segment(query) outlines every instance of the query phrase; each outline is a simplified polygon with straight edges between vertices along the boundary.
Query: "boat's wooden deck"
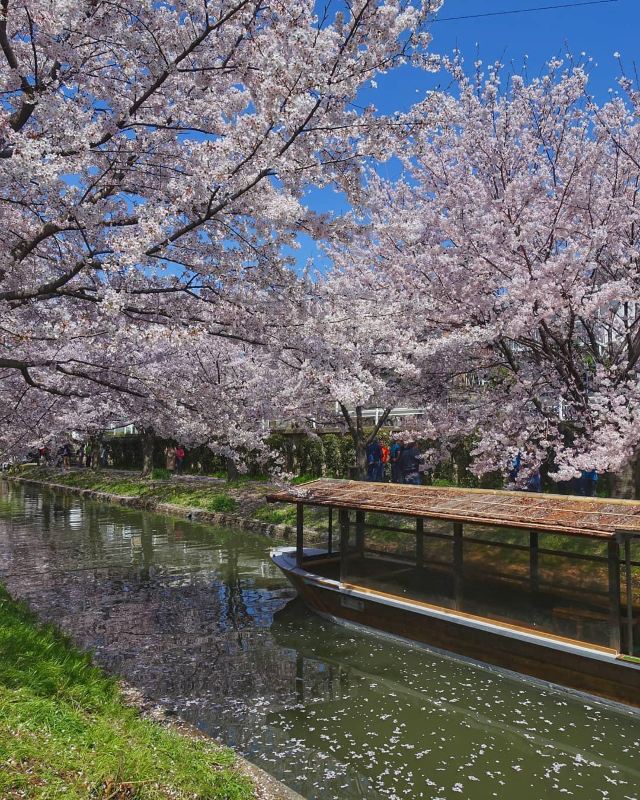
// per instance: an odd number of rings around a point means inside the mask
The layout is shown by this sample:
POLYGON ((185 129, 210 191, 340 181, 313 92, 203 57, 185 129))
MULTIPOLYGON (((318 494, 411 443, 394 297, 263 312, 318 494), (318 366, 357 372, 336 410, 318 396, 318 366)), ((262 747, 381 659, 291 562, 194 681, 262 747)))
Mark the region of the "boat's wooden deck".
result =
MULTIPOLYGON (((349 558, 348 580, 351 584, 404 598, 427 603, 500 622, 518 625, 529 629, 600 646, 609 646, 609 617, 608 598, 605 592, 591 592, 586 598, 584 592, 557 585, 546 585, 542 581, 534 592, 528 581, 511 576, 488 576, 484 570, 474 570, 470 565, 465 568, 462 585, 458 587, 457 600, 453 567, 429 564, 419 568, 414 564, 367 555, 363 558, 349 558)), ((302 567, 312 573, 339 581, 339 560, 325 560, 320 562, 306 561, 302 567)), ((635 608, 633 614, 637 620, 640 609, 635 608)))

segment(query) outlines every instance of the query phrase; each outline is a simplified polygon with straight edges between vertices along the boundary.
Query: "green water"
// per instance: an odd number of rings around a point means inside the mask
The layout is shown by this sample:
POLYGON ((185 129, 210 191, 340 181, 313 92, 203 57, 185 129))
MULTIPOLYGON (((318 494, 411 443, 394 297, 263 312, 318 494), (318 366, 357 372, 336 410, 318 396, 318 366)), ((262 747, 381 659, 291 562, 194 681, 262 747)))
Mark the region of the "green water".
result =
POLYGON ((487 669, 322 621, 304 609, 269 558, 270 541, 246 533, 218 529, 0 482, 0 576, 14 596, 26 599, 42 618, 56 623, 109 670, 124 677, 169 710, 230 745, 310 799, 393 798, 538 800, 543 797, 578 797, 584 800, 640 800, 640 715, 522 680, 510 679, 487 669))

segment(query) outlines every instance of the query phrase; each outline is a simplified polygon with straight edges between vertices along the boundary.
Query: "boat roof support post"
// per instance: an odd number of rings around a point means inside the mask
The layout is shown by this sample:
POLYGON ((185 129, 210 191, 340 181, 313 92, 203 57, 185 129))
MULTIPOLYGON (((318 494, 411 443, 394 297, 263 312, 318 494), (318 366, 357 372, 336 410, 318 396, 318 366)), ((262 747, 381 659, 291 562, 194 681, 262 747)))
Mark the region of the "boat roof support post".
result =
POLYGON ((339 508, 339 515, 340 541, 340 582, 343 583, 346 581, 348 568, 348 556, 350 528, 350 516, 349 509, 345 508, 339 508))
POLYGON ((296 505, 296 563, 299 568, 302 565, 304 548, 304 504, 299 501, 296 505))
POLYGON ((624 535, 625 555, 625 572, 626 594, 626 645, 625 649, 628 655, 633 656, 634 654, 633 627, 634 623, 633 618, 633 582, 631 556, 631 534, 628 533, 624 535))
POLYGON ((529 551, 530 573, 530 589, 533 594, 539 590, 539 537, 537 531, 531 530, 529 533, 529 540, 530 544, 529 551))
POLYGON ((453 525, 453 563, 455 610, 461 610, 463 599, 463 524, 456 521, 453 525))
POLYGON ((333 551, 333 507, 329 505, 328 512, 328 531, 327 544, 328 554, 331 555, 333 551))
POLYGON ((609 597, 609 633, 610 647, 620 653, 621 645, 621 625, 620 602, 620 545, 617 537, 609 540, 607 544, 608 554, 608 575, 609 597))
POLYGON ((424 519, 421 517, 416 517, 416 564, 418 568, 422 568, 424 565, 424 519))
POLYGON ((364 557, 365 531, 365 511, 361 509, 357 509, 355 513, 356 533, 356 550, 359 556, 362 558, 364 557))

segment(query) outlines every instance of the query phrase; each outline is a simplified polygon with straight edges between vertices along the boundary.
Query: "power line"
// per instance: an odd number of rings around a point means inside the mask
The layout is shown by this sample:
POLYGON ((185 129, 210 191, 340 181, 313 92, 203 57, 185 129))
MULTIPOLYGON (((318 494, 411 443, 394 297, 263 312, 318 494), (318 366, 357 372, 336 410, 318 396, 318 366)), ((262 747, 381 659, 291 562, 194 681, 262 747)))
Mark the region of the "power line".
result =
POLYGON ((582 1, 568 3, 534 7, 524 9, 508 10, 490 12, 450 17, 437 17, 431 21, 434 23, 448 21, 474 19, 484 17, 489 17, 518 14, 549 10, 580 7, 614 3, 620 2, 618 0, 582 0, 582 1))

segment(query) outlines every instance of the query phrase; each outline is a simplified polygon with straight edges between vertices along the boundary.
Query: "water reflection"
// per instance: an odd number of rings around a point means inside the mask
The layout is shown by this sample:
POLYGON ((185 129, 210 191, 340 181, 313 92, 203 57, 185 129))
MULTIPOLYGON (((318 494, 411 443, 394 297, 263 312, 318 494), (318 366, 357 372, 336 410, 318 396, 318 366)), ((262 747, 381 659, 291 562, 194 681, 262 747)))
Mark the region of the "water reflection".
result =
POLYGON ((0 570, 13 594, 27 599, 43 618, 57 623, 84 648, 92 649, 100 663, 135 684, 167 708, 236 748, 310 798, 468 798, 472 800, 519 797, 523 800, 560 795, 638 800, 640 774, 634 759, 640 743, 639 717, 499 675, 494 672, 328 624, 305 611, 268 558, 269 541, 240 532, 234 533, 34 490, 4 487, 0 491, 0 570))

